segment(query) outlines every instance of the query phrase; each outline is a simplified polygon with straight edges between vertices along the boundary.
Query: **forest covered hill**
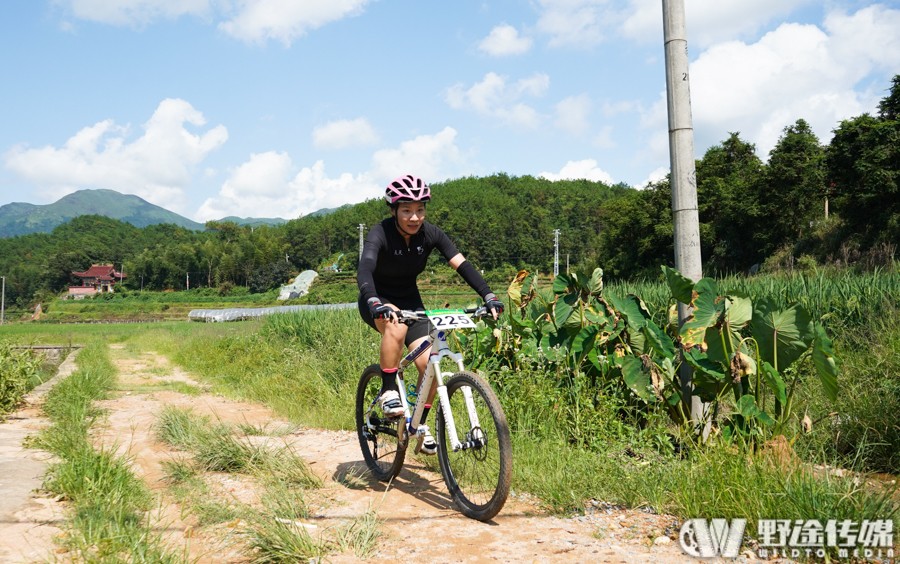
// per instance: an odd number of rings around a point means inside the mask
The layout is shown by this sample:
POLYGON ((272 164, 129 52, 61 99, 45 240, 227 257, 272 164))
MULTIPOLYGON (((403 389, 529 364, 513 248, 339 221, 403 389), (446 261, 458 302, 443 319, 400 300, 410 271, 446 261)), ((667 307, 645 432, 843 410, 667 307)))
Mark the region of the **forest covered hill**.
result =
MULTIPOLYGON (((840 122, 829 144, 823 145, 802 118, 787 127, 764 163, 756 154, 755 147, 734 132, 696 161, 702 261, 707 275, 824 264, 870 268, 893 264, 900 238, 900 74, 874 116, 866 114, 840 122)), ((86 269, 92 263, 113 263, 127 272, 126 286, 181 290, 189 277, 192 287, 248 286, 252 291, 264 291, 283 283, 302 269, 322 269, 340 262, 341 270, 354 270, 358 254, 360 223, 368 228, 389 215, 383 200, 374 195, 372 200, 277 224, 241 225, 233 221, 208 222, 202 232, 171 222, 140 227, 125 221, 97 215, 81 215, 47 232, 0 238, 0 274, 6 277, 8 299, 26 303, 43 294, 59 292, 72 282, 71 271, 86 269)), ((580 268, 602 267, 610 280, 659 276, 661 264, 672 266, 673 236, 670 189, 667 179, 642 189, 582 180, 553 181, 529 176, 516 177, 500 173, 484 177, 467 177, 434 184, 427 219, 447 232, 459 248, 478 268, 511 277, 520 267, 548 272, 553 264, 555 230, 560 230, 560 264, 580 268)), ((21 209, 23 204, 10 204, 2 209, 21 209)))

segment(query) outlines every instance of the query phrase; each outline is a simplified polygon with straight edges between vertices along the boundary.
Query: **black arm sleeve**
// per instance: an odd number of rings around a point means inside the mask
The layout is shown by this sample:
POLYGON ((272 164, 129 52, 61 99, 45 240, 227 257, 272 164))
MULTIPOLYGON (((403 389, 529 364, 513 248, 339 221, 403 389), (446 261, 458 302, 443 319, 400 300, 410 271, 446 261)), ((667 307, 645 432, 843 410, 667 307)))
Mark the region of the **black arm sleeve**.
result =
POLYGON ((468 261, 464 261, 457 269, 457 271, 464 280, 484 299, 491 291, 487 283, 474 266, 468 261))
POLYGON ((379 250, 381 246, 382 240, 377 236, 376 229, 372 228, 364 244, 361 258, 359 262, 357 280, 360 294, 364 301, 377 296, 373 275, 377 262, 379 250))

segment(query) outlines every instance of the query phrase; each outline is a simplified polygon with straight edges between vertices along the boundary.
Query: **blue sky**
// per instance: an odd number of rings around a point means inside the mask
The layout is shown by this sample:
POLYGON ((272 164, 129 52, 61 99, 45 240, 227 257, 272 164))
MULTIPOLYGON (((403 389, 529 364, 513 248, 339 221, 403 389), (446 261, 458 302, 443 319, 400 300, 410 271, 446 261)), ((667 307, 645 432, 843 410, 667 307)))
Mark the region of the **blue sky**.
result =
MULTIPOLYGON (((433 181, 494 173, 602 180, 640 186, 667 173, 668 155, 661 1, 657 0, 563 0, 440 2, 404 0, 4 0, 0 5, 0 64, 4 83, 0 108, 0 205, 16 201, 46 204, 80 188, 108 188, 135 195, 201 222, 226 216, 294 218, 319 209, 376 198, 389 179, 411 172, 433 181)), ((840 120, 874 110, 900 68, 900 0, 686 0, 696 157, 735 131, 754 144, 764 160, 786 126, 803 117, 825 144, 840 120)))

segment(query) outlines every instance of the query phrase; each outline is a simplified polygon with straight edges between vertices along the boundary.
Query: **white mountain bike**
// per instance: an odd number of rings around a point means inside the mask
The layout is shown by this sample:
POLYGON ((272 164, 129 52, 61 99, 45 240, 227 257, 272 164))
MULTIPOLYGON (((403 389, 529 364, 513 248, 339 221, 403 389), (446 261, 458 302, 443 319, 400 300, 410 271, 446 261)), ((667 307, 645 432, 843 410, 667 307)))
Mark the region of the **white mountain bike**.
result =
POLYGON ((410 438, 416 438, 415 452, 419 452, 427 427, 422 420, 423 409, 433 386, 437 386, 436 438, 440 468, 451 497, 460 511, 468 517, 483 521, 491 520, 501 510, 508 497, 512 466, 512 456, 508 425, 499 401, 488 383, 477 374, 465 370, 462 354, 451 351, 447 343, 447 336, 452 330, 475 327, 472 316, 479 318, 487 313, 484 307, 470 309, 417 311, 402 310, 397 313, 400 321, 408 323, 425 317, 432 323, 429 337, 418 347, 402 359, 397 374, 397 382, 405 412, 403 417, 388 419, 383 416, 377 404, 382 382, 379 364, 372 365, 365 369, 359 381, 356 402, 356 424, 362 453, 369 468, 379 480, 389 481, 398 475, 403 465, 410 438), (403 381, 403 370, 427 349, 430 344, 432 348, 421 384, 414 394, 408 392, 403 381), (455 363, 456 372, 442 372, 441 361, 446 358, 455 363))

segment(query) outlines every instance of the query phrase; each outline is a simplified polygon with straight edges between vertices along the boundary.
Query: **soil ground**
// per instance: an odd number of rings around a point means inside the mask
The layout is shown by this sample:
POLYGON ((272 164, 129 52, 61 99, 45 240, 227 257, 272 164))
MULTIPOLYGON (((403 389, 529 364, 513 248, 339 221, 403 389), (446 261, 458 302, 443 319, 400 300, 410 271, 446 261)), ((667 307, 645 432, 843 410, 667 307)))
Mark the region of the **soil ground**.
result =
MULTIPOLYGON (((119 371, 118 390, 100 404, 107 416, 94 426, 92 437, 96 447, 114 449, 128 457, 135 471, 159 497, 159 505, 152 517, 157 529, 171 547, 185 554, 186 561, 209 563, 250 561, 237 522, 199 528, 192 515, 174 502, 164 480, 163 463, 183 455, 155 439, 152 428, 164 406, 186 407, 217 420, 275 431, 259 440, 290 445, 323 480, 324 486, 312 494, 313 514, 303 525, 313 534, 343 525, 373 509, 380 520, 378 541, 370 558, 385 561, 479 562, 483 561, 572 562, 694 562, 680 550, 677 540, 680 521, 674 517, 619 509, 595 502, 584 515, 561 517, 548 514, 530 497, 513 493, 500 515, 485 524, 466 518, 455 510, 439 473, 433 471, 421 460, 410 456, 399 478, 389 486, 368 478, 355 433, 296 427, 258 404, 235 401, 206 392, 190 395, 164 389, 166 383, 181 382, 204 390, 204 386, 162 356, 151 353, 133 353, 118 345, 111 345, 111 356, 119 371)), ((45 426, 39 407, 43 392, 35 391, 24 408, 0 425, 0 562, 67 561, 67 554, 53 543, 65 514, 65 505, 41 493, 40 484, 47 462, 47 454, 22 447, 23 438, 45 426)), ((253 496, 253 485, 234 474, 208 476, 216 496, 244 501, 253 496)), ((359 559, 351 552, 325 556, 327 562, 350 562, 359 559)), ((73 368, 71 356, 61 367, 62 377, 73 368)))

